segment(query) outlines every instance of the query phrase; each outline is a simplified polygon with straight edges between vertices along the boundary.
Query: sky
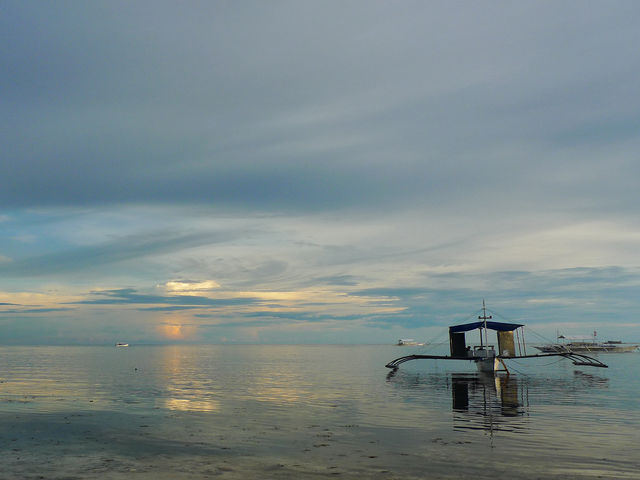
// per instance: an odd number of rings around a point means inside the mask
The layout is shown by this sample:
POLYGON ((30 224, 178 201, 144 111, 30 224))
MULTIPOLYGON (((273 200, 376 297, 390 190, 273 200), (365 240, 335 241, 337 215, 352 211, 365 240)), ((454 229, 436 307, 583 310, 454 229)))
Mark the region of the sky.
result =
POLYGON ((453 324, 475 319, 484 298, 495 319, 522 323, 549 340, 561 334, 640 341, 640 121, 639 2, 635 1, 325 1, 78 1, 32 2, 5 0, 0 7, 0 344, 227 343, 392 343, 403 337, 431 341, 453 324))

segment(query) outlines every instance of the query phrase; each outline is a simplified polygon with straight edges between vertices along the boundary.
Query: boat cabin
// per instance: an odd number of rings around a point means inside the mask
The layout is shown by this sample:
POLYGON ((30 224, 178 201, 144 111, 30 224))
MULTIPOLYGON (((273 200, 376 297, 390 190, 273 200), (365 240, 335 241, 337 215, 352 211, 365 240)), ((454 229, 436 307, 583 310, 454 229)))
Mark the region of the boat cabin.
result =
POLYGON ((520 341, 519 335, 517 341, 514 337, 514 332, 524 325, 511 323, 504 323, 485 320, 459 325, 449 327, 450 349, 451 357, 465 359, 479 359, 496 357, 498 355, 506 357, 515 356, 522 351, 523 346, 520 341), (465 333, 473 330, 479 330, 479 345, 467 346, 465 333), (487 330, 497 331, 497 341, 498 351, 496 354, 495 345, 488 342, 487 330), (516 354, 516 346, 519 352, 516 354))

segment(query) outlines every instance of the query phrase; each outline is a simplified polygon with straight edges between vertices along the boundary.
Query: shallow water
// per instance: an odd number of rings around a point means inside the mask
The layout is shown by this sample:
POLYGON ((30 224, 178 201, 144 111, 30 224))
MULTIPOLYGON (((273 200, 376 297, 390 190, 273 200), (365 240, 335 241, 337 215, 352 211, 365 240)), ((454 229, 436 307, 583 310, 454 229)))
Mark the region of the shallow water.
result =
POLYGON ((467 362, 417 361, 404 363, 396 373, 383 367, 391 359, 417 351, 395 346, 132 346, 128 348, 102 347, 0 347, 0 478, 236 478, 493 478, 582 478, 640 479, 640 381, 637 376, 640 353, 600 355, 610 369, 579 368, 562 359, 510 362, 511 376, 480 377, 467 362))

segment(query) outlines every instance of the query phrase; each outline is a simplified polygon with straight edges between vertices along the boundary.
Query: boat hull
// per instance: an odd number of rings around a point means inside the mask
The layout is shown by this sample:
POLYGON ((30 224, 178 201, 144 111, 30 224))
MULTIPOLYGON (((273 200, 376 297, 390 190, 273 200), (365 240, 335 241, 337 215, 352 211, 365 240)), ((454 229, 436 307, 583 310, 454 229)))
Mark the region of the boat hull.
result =
POLYGON ((478 360, 476 360, 476 365, 479 372, 484 373, 494 373, 498 370, 500 366, 500 362, 498 358, 494 357, 489 357, 489 358, 478 360))

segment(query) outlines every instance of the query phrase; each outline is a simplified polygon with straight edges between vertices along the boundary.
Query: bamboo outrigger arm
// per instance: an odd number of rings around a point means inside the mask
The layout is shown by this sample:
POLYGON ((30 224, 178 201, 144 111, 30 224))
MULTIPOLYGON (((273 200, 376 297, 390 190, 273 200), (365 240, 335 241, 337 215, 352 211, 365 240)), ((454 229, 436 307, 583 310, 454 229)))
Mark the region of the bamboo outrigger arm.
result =
MULTIPOLYGON (((539 358, 557 356, 563 357, 571 360, 574 365, 598 367, 601 368, 608 368, 608 365, 592 357, 582 354, 570 352, 560 352, 556 353, 552 353, 512 356, 507 356, 501 355, 494 357, 501 360, 529 358, 539 358)), ((425 355, 415 354, 397 358, 386 364, 386 368, 397 369, 399 365, 408 361, 422 359, 462 360, 472 361, 477 360, 471 357, 462 357, 438 355, 425 355)))

